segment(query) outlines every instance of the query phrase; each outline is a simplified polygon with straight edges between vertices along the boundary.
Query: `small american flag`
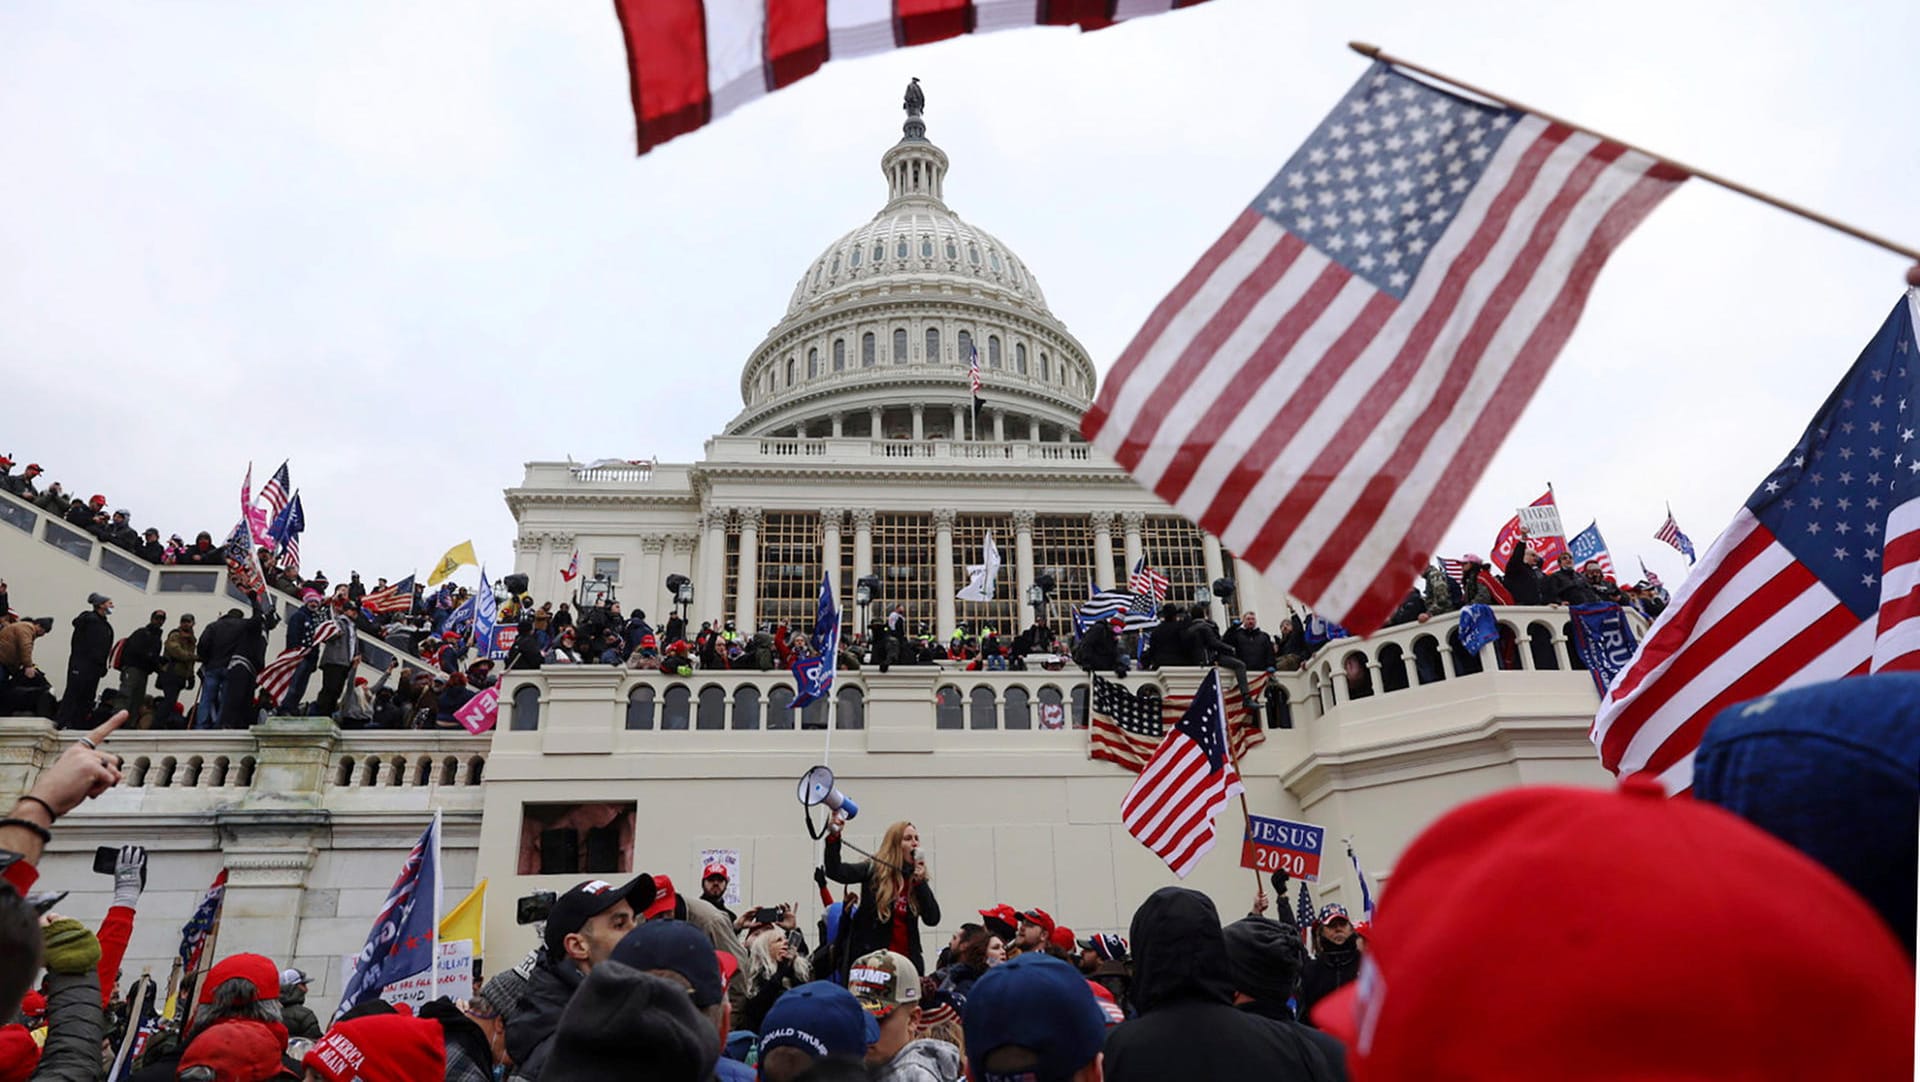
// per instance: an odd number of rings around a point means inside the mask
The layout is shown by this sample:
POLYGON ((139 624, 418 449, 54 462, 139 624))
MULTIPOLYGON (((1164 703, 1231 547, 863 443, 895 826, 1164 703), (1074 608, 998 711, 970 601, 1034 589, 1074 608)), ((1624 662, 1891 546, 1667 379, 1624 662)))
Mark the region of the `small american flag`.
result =
POLYGON ((1156 605, 1164 599, 1170 587, 1170 581, 1167 576, 1148 565, 1143 555, 1135 564, 1129 580, 1129 589, 1134 593, 1150 597, 1156 605))
POLYGON ((572 583, 579 573, 579 552, 576 548, 573 552, 568 567, 561 572, 562 581, 572 583))
POLYGON ((1218 670, 1207 673, 1187 712, 1160 745, 1122 801, 1122 820, 1129 833, 1158 855, 1178 877, 1184 878, 1216 841, 1215 818, 1228 801, 1244 791, 1227 742, 1225 709, 1218 670))
MULTIPOLYGON (((1141 771, 1162 743, 1170 724, 1177 724, 1193 704, 1194 695, 1173 693, 1162 699, 1149 687, 1130 693, 1121 682, 1107 680, 1095 674, 1089 721, 1089 758, 1105 760, 1135 772, 1141 771)), ((1266 740, 1260 725, 1257 706, 1249 706, 1235 687, 1224 693, 1229 719, 1229 747, 1236 761, 1266 740)), ((1257 705, 1268 686, 1266 673, 1250 674, 1249 688, 1257 705)))
POLYGON ((1123 620, 1122 631, 1137 631, 1150 629, 1159 626, 1157 608, 1149 598, 1126 591, 1111 591, 1095 590, 1088 601, 1076 610, 1074 618, 1077 635, 1084 635, 1092 623, 1118 616, 1123 620))
POLYGON ((203 953, 222 909, 228 872, 224 867, 216 876, 181 930, 181 940, 178 952, 178 969, 186 982, 174 1003, 174 1010, 170 1017, 180 1018, 194 1001, 193 986, 197 980, 203 953))
POLYGON ((1920 289, 1902 299, 1780 465, 1766 477, 1679 590, 1604 698, 1591 733, 1603 764, 1618 775, 1653 775, 1673 794, 1691 788, 1693 756, 1708 722, 1727 705, 1816 682, 1877 671, 1920 669, 1920 445, 1914 443, 1920 404, 1920 369, 1916 369, 1915 326, 1920 323, 1920 289))
POLYGON ((1268 576, 1361 634, 1379 627, 1404 597, 1408 577, 1424 564, 1571 333, 1600 268, 1613 249, 1685 176, 1642 153, 1524 112, 1466 99, 1376 63, 1154 312, 1117 362, 1082 427, 1085 435, 1150 489, 1268 576))
POLYGON ((1669 545, 1682 553, 1687 559, 1690 566, 1696 562, 1696 554, 1692 542, 1679 528, 1670 508, 1665 521, 1655 534, 1655 538, 1669 545))
POLYGON ((625 45, 639 154, 812 74, 827 62, 929 43, 964 34, 1037 26, 1076 26, 1085 31, 1190 5, 1202 0, 1104 0, 1098 3, 1010 3, 1003 0, 760 0, 748 3, 719 0, 615 0, 625 45))
POLYGON ((362 608, 372 613, 386 613, 411 612, 414 601, 415 578, 412 574, 399 582, 375 591, 365 596, 361 603, 362 608))
MULTIPOLYGON (((1498 604, 1512 604, 1512 597, 1505 587, 1482 561, 1482 567, 1477 580, 1487 586, 1498 604)), ((1464 577, 1467 560, 1438 557, 1438 561, 1446 575, 1464 589, 1466 585, 1464 577)))
POLYGON ((982 385, 978 350, 976 345, 969 340, 968 346, 969 356, 969 373, 971 393, 977 400, 980 393, 982 385))
POLYGON ((293 684, 295 676, 302 662, 322 645, 339 634, 339 626, 330 618, 318 625, 308 646, 286 649, 259 672, 256 678, 256 691, 265 702, 279 706, 293 684))
POLYGON ((1311 930, 1314 922, 1315 912, 1311 896, 1306 882, 1302 880, 1299 884, 1295 914, 1296 924, 1308 953, 1312 955, 1312 944, 1313 940, 1311 930))
POLYGON ((1647 568, 1642 557, 1639 561, 1642 572, 1642 578, 1648 585, 1658 588, 1662 585, 1661 581, 1658 575, 1647 568))
POLYGON ((287 506, 290 498, 290 479, 288 463, 284 461, 262 489, 258 497, 267 503, 269 519, 279 516, 287 506))

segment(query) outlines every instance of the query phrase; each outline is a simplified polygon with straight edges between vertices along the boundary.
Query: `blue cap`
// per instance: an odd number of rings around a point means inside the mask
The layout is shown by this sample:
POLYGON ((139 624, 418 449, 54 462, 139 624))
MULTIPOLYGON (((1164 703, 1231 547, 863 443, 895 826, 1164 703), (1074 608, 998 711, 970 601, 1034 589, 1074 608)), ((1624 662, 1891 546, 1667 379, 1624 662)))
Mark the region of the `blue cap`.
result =
POLYGON ((642 971, 665 970, 682 975, 691 985, 694 1006, 704 1008, 716 1005, 724 999, 724 988, 713 944, 709 936, 688 922, 663 920, 639 924, 624 936, 609 954, 612 959, 642 971))
POLYGON ((1108 1033, 1108 1023, 1084 976, 1072 966, 1045 954, 1026 954, 993 968, 977 980, 967 999, 964 1021, 966 1052, 975 1082, 1008 1082, 1015 1078, 1044 1082, 1064 1081, 1093 1061, 1101 1051, 1108 1033), (1006 1047, 1021 1047, 1038 1057, 1032 1067, 1001 1076, 983 1068, 993 1052, 1006 1047))
POLYGON ((815 981, 790 989, 783 993, 766 1015, 761 1026, 760 1054, 782 1047, 799 1047, 815 1056, 864 1056, 868 1047, 879 1040, 879 1026, 847 989, 827 981, 815 981))

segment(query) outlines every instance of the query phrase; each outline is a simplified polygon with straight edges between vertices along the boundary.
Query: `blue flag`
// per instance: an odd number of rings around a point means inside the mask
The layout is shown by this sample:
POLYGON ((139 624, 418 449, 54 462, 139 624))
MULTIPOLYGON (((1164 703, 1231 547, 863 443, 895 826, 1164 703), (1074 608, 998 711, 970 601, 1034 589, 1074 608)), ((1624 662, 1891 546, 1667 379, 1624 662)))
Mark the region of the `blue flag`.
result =
POLYGON ((296 539, 304 530, 305 525, 303 507, 297 491, 268 526, 267 535, 277 548, 284 547, 290 539, 296 539))
POLYGON ((1341 625, 1327 620, 1318 614, 1313 612, 1303 622, 1303 633, 1306 644, 1312 648, 1335 640, 1350 637, 1352 633, 1341 625))
POLYGON ((1590 561, 1599 560, 1604 572, 1609 575, 1615 574, 1607 545, 1597 528, 1597 519, 1569 541, 1568 548, 1577 569, 1584 569, 1590 561))
POLYGON ((1365 874, 1361 867, 1351 842, 1347 842, 1347 852, 1359 883, 1362 908, 1366 919, 1371 922, 1374 915, 1374 905, 1369 885, 1365 874))
POLYGON ((1458 632, 1462 648, 1472 655, 1477 657, 1484 646, 1497 640, 1499 636, 1498 626, 1491 607, 1484 604, 1475 604, 1461 609, 1458 621, 1458 632))
POLYGON ((810 641, 816 652, 810 656, 795 656, 790 668, 797 684, 792 706, 796 710, 803 709, 829 694, 836 673, 840 620, 832 592, 831 573, 824 575, 810 641))
POLYGON ((390 984, 428 970, 434 965, 437 946, 437 916, 440 881, 440 814, 436 811, 433 821, 410 852, 376 918, 343 991, 334 1018, 362 1002, 375 998, 390 984))
POLYGON ((1573 605, 1570 610, 1576 650, 1590 672, 1603 699, 1613 678, 1631 662, 1637 648, 1637 642, 1620 605, 1604 602, 1573 605))
POLYGON ((481 659, 494 657, 497 634, 497 600, 482 564, 478 589, 474 596, 473 625, 474 655, 481 659))

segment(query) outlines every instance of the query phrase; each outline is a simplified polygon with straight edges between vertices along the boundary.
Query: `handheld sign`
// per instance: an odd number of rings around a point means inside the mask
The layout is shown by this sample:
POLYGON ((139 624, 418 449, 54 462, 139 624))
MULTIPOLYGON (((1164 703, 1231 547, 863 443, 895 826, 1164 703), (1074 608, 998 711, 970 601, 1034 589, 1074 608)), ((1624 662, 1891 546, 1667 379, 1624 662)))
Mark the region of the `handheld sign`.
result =
POLYGON ((1325 838, 1325 827, 1254 815, 1249 815, 1241 857, 1242 866, 1262 872, 1284 871, 1293 878, 1317 884, 1325 838))

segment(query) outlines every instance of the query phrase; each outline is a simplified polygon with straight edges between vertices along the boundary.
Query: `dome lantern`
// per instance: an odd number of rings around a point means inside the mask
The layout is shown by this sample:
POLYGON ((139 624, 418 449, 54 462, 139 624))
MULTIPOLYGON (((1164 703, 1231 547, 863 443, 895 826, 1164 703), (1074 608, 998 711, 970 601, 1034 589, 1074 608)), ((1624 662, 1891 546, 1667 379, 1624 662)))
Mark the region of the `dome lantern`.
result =
POLYGON ((882 156, 882 167, 889 186, 889 207, 909 202, 921 202, 943 207, 943 181, 950 161, 941 149, 926 139, 923 115, 924 97, 916 76, 908 86, 903 106, 907 114, 902 139, 882 156))

